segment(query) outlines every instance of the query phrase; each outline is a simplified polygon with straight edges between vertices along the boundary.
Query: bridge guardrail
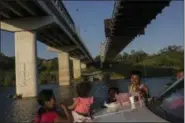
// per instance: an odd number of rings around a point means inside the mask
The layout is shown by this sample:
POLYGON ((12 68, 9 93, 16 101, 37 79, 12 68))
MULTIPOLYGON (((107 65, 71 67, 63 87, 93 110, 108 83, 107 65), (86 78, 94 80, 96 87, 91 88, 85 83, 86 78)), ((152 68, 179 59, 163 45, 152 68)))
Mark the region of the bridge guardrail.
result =
MULTIPOLYGON (((59 9, 63 17, 73 32, 76 33, 81 41, 82 44, 86 50, 87 51, 88 51, 83 41, 83 40, 80 35, 80 31, 78 30, 77 29, 74 22, 69 14, 62 1, 63 0, 52 0, 52 1, 59 9)), ((89 53, 87 54, 91 56, 91 54, 89 53)))
POLYGON ((102 61, 106 60, 105 59, 105 58, 109 44, 109 38, 106 38, 106 40, 103 44, 101 48, 102 48, 101 51, 102 61))
POLYGON ((117 8, 119 5, 121 0, 116 0, 114 4, 114 6, 112 14, 112 18, 114 18, 115 13, 117 12, 117 8))
POLYGON ((120 3, 121 0, 116 0, 114 4, 112 15, 111 24, 110 22, 109 28, 111 28, 113 23, 113 20, 115 16, 115 14, 117 11, 117 7, 120 3))
POLYGON ((67 11, 62 1, 63 0, 52 0, 54 3, 59 9, 60 10, 63 17, 68 24, 72 30, 72 31, 76 33, 77 32, 76 29, 75 24, 72 19, 68 12, 67 11))
MULTIPOLYGON (((115 18, 115 13, 117 12, 117 8, 119 5, 121 0, 116 0, 114 4, 114 8, 113 9, 111 22, 109 26, 110 30, 111 29, 113 22, 114 16, 115 18)), ((103 56, 105 60, 106 52, 107 54, 107 49, 109 46, 109 38, 107 38, 103 47, 103 54, 105 56, 103 56)))

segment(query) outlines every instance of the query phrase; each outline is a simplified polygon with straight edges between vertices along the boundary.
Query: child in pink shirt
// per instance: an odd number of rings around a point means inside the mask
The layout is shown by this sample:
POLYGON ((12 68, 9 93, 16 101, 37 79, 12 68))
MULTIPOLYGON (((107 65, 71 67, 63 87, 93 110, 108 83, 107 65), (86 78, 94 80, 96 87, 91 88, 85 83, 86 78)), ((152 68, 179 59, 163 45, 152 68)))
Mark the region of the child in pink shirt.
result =
POLYGON ((76 89, 78 96, 78 97, 73 99, 74 103, 70 106, 68 108, 72 110, 73 110, 72 113, 74 120, 74 122, 83 122, 88 121, 92 118, 90 118, 92 114, 91 115, 92 109, 93 108, 91 108, 94 101, 94 98, 93 97, 89 97, 89 93, 91 89, 91 84, 86 82, 81 82, 83 83, 78 84, 76 88, 76 89))

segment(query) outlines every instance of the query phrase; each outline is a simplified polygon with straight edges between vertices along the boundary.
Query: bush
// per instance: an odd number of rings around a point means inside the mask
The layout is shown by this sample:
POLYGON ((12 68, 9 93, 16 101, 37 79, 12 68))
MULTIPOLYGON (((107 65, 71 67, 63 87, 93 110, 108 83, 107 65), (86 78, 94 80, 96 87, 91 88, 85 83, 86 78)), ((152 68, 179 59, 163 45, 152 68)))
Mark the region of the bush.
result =
POLYGON ((39 84, 43 84, 47 83, 48 78, 49 76, 48 72, 44 72, 44 71, 40 73, 39 72, 38 79, 39 84))
POLYGON ((15 79, 15 74, 14 70, 10 70, 10 71, 5 72, 4 77, 3 86, 8 86, 12 85, 12 83, 15 79))
POLYGON ((55 81, 55 83, 58 79, 58 72, 56 71, 48 72, 50 71, 42 71, 40 74, 39 72, 38 79, 39 84, 47 84, 47 83, 55 81))
POLYGON ((113 72, 111 75, 111 78, 114 79, 124 79, 124 76, 118 73, 113 72))
POLYGON ((4 74, 1 70, 0 72, 0 86, 3 86, 4 84, 4 74))

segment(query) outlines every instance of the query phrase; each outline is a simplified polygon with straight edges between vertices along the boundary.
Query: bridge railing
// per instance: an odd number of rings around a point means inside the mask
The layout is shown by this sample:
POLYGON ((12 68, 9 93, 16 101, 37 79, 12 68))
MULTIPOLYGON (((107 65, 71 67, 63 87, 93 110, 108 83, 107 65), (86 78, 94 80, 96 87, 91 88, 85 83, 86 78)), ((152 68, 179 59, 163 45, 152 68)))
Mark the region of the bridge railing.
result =
POLYGON ((121 0, 116 0, 114 4, 114 6, 112 14, 112 18, 114 18, 114 16, 117 11, 117 7, 120 3, 121 0))
MULTIPOLYGON (((116 11, 117 13, 117 8, 119 5, 121 0, 116 0, 114 4, 114 6, 112 14, 111 23, 109 25, 110 30, 112 28, 113 20, 115 16, 116 11)), ((105 44, 102 46, 102 51, 103 49, 102 54, 104 55, 102 55, 104 59, 102 60, 105 60, 105 55, 106 57, 107 50, 109 46, 110 41, 109 38, 106 38, 105 44)))
POLYGON ((113 10, 112 13, 111 23, 109 25, 110 30, 112 28, 113 20, 115 16, 116 11, 117 13, 117 8, 119 5, 121 0, 116 0, 114 4, 113 10))
POLYGON ((52 0, 59 9, 60 10, 63 17, 73 31, 73 32, 77 32, 76 29, 75 24, 68 12, 63 3, 62 0, 52 0))
MULTIPOLYGON (((87 51, 88 51, 86 46, 85 45, 82 38, 81 38, 80 34, 80 30, 76 28, 75 24, 67 10, 64 5, 62 1, 63 0, 52 0, 57 7, 57 9, 58 7, 63 17, 74 33, 76 33, 81 41, 81 43, 84 47, 86 50, 87 51)), ((92 55, 88 52, 88 56, 89 54, 90 56, 92 55)))
POLYGON ((108 46, 109 48, 109 42, 110 44, 109 39, 110 38, 106 38, 106 41, 102 44, 101 48, 101 52, 100 50, 101 54, 100 52, 102 58, 101 61, 104 61, 106 57, 108 46))
POLYGON ((100 59, 102 63, 104 60, 104 54, 105 46, 106 42, 102 42, 104 43, 101 43, 100 50, 100 59))

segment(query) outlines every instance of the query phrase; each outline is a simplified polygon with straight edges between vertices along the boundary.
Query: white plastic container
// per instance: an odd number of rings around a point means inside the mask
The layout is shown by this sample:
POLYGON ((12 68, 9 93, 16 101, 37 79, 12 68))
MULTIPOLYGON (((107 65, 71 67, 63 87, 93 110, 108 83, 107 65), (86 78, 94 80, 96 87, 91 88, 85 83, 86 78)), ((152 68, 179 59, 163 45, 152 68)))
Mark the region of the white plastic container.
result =
POLYGON ((110 112, 114 112, 119 110, 120 104, 115 102, 108 104, 105 102, 104 105, 105 106, 107 107, 107 111, 110 112))
POLYGON ((136 109, 135 103, 134 96, 130 96, 132 97, 129 97, 131 105, 131 109, 136 109))

